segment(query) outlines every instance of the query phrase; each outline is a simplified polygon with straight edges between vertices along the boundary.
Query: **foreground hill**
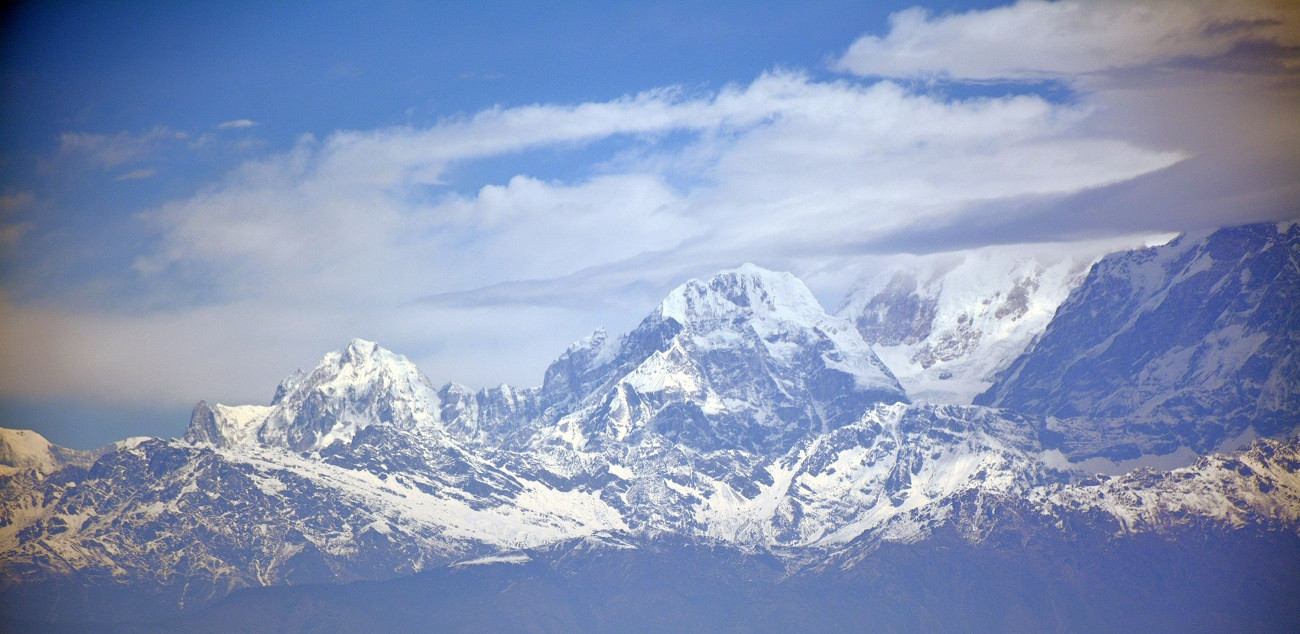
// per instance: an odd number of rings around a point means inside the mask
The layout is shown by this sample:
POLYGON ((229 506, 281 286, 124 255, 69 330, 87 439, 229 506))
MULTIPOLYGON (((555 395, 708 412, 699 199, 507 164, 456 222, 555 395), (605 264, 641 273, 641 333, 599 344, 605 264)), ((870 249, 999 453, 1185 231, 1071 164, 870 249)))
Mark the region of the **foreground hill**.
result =
POLYGON ((1000 630, 1005 631, 1290 631, 1300 607, 1300 539, 1296 535, 1196 528, 1165 535, 1118 538, 1086 528, 1065 533, 1004 508, 997 511, 1017 523, 974 544, 951 527, 917 544, 890 543, 865 555, 849 570, 804 572, 788 576, 772 560, 732 549, 671 540, 634 541, 613 549, 585 541, 569 542, 492 561, 478 561, 384 582, 279 587, 245 591, 187 617, 127 631, 226 630, 253 632, 323 629, 341 632, 396 631, 702 631, 811 632, 1000 630))

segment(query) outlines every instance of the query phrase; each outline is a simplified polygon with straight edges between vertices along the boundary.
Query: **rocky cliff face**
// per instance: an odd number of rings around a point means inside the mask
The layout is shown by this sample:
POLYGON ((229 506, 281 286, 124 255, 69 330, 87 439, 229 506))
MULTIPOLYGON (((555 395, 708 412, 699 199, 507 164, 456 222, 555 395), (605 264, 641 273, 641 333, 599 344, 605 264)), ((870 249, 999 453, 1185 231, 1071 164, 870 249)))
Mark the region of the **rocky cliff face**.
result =
POLYGON ((1185 235, 1164 246, 1113 254, 1100 261, 1061 307, 1037 344, 1015 361, 994 385, 974 402, 1058 420, 1051 424, 1076 455, 1128 455, 1136 453, 1166 453, 1183 444, 1203 453, 1239 438, 1285 433, 1300 423, 1300 297, 1300 225, 1260 224, 1224 229, 1205 235, 1185 235), (1103 437, 1121 441, 1108 448, 1103 437))
POLYGON ((1086 248, 1046 245, 1030 245, 1034 247, 983 249, 971 252, 927 256, 863 276, 834 313, 851 321, 914 399, 965 405, 991 385, 995 377, 1023 352, 1042 334, 1058 306, 1084 277, 1090 265, 1104 254, 1104 245, 1090 245, 1086 248))
POLYGON ((548 370, 542 392, 543 403, 552 404, 543 420, 554 427, 545 430, 546 437, 578 447, 624 443, 652 433, 699 450, 737 449, 766 454, 780 453, 809 432, 834 429, 854 421, 875 404, 905 402, 907 394, 848 321, 827 315, 804 284, 791 276, 748 265, 703 281, 693 280, 675 290, 636 329, 614 342, 600 331, 571 348, 548 370))
POLYGON ((270 406, 211 407, 202 402, 196 407, 186 439, 192 442, 204 442, 222 446, 260 446, 277 447, 299 452, 320 450, 338 442, 347 443, 359 432, 375 424, 420 432, 446 431, 440 418, 441 402, 431 383, 408 359, 379 347, 373 342, 357 339, 339 351, 327 354, 311 372, 296 372, 280 384, 270 406))
POLYGON ((765 557, 788 570, 822 569, 828 560, 846 571, 884 547, 960 538, 971 545, 1016 538, 1011 516, 1042 533, 1056 526, 1113 534, 1117 539, 1205 531, 1263 530, 1294 534, 1300 522, 1300 444, 1262 439, 1243 452, 1210 456, 1189 467, 1167 472, 1143 471, 1113 478, 1054 470, 1041 461, 1042 447, 1027 422, 975 406, 881 405, 856 423, 806 438, 778 457, 732 450, 701 452, 659 439, 616 451, 580 452, 557 448, 551 454, 486 458, 389 429, 374 426, 314 457, 272 448, 222 449, 179 441, 150 440, 103 455, 89 470, 69 466, 45 477, 34 470, 5 478, 0 519, 3 595, 27 597, 27 610, 57 610, 73 596, 88 612, 60 612, 64 618, 130 617, 106 599, 105 588, 152 597, 153 614, 201 605, 244 587, 389 578, 463 561, 492 561, 573 539, 592 539, 591 554, 669 535, 685 544, 720 544, 765 557))

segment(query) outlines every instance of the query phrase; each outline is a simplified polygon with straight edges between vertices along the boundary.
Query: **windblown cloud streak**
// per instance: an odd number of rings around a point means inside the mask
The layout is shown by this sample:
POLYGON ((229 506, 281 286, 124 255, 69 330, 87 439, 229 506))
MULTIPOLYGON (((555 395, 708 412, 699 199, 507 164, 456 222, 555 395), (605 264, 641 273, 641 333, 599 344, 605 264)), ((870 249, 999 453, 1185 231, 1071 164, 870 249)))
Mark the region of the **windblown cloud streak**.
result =
MULTIPOLYGON (((1222 56, 1237 47, 1252 43, 1292 48, 1300 43, 1296 8, 1279 2, 1192 0, 1064 0, 1057 2, 1022 0, 1012 5, 989 10, 937 16, 917 7, 891 15, 889 33, 883 36, 864 36, 851 45, 836 67, 859 75, 893 77, 927 76, 971 80, 1085 80, 1092 74, 1222 56)), ((1287 54, 1293 63, 1297 53, 1287 54)))
POLYGON ((1087 113, 1030 96, 948 101, 912 94, 891 83, 814 82, 799 74, 766 74, 748 86, 727 88, 708 98, 683 99, 674 91, 658 90, 611 102, 494 110, 427 128, 338 133, 322 141, 304 139, 291 152, 250 163, 195 197, 173 203, 146 218, 160 232, 160 248, 139 258, 136 269, 151 276, 186 267, 247 291, 295 297, 338 297, 351 301, 393 300, 523 279, 552 278, 654 252, 667 252, 676 267, 719 256, 781 257, 783 244, 835 246, 868 240, 917 222, 940 222, 962 213, 971 202, 1007 198, 1063 195, 1124 180, 1169 166, 1184 157, 1179 153, 1142 148, 1116 139, 1087 138, 1072 131, 1087 113), (522 174, 467 196, 436 191, 448 166, 541 146, 563 153, 580 144, 618 135, 638 135, 650 149, 644 157, 571 182, 547 182, 522 174), (694 135, 684 148, 659 146, 657 138, 682 130, 694 135))
MULTIPOLYGON (((964 82, 1055 82, 1075 91, 1079 103, 1093 112, 1079 131, 1090 136, 1125 139, 1142 146, 1177 149, 1190 159, 1161 174, 1072 202, 1075 207, 1058 209, 1058 231, 1067 224, 1148 230, 1200 228, 1295 215, 1300 190, 1300 5, 1278 1, 1116 0, 1046 2, 1025 0, 1003 7, 942 16, 915 9, 893 15, 889 33, 860 37, 835 63, 836 68, 865 77, 964 82)), ((1038 225, 1050 226, 1051 218, 1038 218, 1038 225)))
POLYGON ((85 159, 105 168, 113 168, 148 158, 169 145, 182 142, 188 138, 188 134, 165 126, 159 126, 138 135, 124 132, 113 135, 71 132, 64 133, 61 138, 61 152, 66 155, 85 159))

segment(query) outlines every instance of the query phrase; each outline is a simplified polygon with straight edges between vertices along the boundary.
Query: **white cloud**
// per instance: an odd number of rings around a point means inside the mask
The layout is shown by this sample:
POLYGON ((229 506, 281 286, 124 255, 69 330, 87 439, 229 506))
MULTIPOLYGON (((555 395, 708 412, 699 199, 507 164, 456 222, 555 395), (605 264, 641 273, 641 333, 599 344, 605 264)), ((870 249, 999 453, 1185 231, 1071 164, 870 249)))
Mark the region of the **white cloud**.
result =
POLYGON ((1300 43, 1296 7, 1261 1, 1175 0, 1064 0, 1057 2, 1022 0, 1013 5, 986 10, 936 16, 918 7, 891 15, 889 32, 883 36, 865 36, 853 43, 835 66, 842 70, 865 76, 904 77, 945 77, 970 80, 1076 79, 1087 74, 1160 64, 1188 58, 1201 59, 1222 55, 1244 42, 1268 42, 1287 47, 1300 43))
POLYGON ((1059 80, 1090 113, 1073 131, 1085 138, 1123 139, 1139 146, 1173 149, 1190 158, 1177 166, 1140 183, 1100 192, 1069 217, 1092 226, 1152 230, 1200 228, 1292 216, 1298 204, 1296 174, 1300 166, 1300 9, 1300 4, 1254 0, 1227 2, 1199 0, 1114 0, 1045 2, 1028 0, 1002 7, 936 16, 915 9, 894 14, 886 34, 862 36, 836 63, 836 68, 861 75, 923 79, 930 85, 958 82, 1059 80))
POLYGON ((306 137, 291 152, 247 163, 216 186, 145 216, 160 233, 160 248, 138 259, 137 269, 154 274, 188 266, 236 288, 292 296, 346 295, 354 301, 384 293, 412 297, 523 279, 551 278, 669 248, 682 258, 715 259, 722 252, 780 248, 779 243, 836 245, 876 237, 903 226, 961 214, 972 201, 1065 194, 1132 178, 1179 161, 1181 154, 1147 150, 1116 140, 1078 137, 1070 132, 1087 113, 1029 96, 949 102, 908 93, 894 84, 817 83, 795 74, 771 74, 711 96, 685 99, 677 91, 661 90, 604 103, 496 109, 429 127, 338 133, 320 142, 306 137), (682 191, 668 187, 665 172, 678 170, 671 155, 623 165, 622 171, 569 183, 552 183, 521 175, 466 196, 427 193, 449 165, 545 145, 561 152, 579 143, 621 134, 655 135, 682 129, 701 133, 685 153, 697 172, 682 191))
POLYGON ((257 123, 249 119, 243 118, 222 122, 217 125, 218 129, 245 129, 253 127, 257 125, 257 123))
POLYGON ((626 329, 647 312, 667 285, 748 260, 805 273, 902 229, 954 222, 989 202, 1059 197, 1135 178, 1178 162, 1184 155, 1085 133, 1092 111, 1031 96, 953 100, 913 93, 893 83, 817 82, 795 73, 773 73, 706 95, 665 88, 606 102, 493 109, 429 126, 335 133, 321 140, 305 137, 287 152, 251 160, 197 193, 139 216, 154 236, 134 266, 154 294, 179 287, 204 289, 205 303, 188 307, 182 296, 147 298, 170 309, 126 314, 8 303, 0 313, 5 328, 0 393, 24 395, 74 394, 136 402, 182 402, 199 398, 263 401, 281 375, 354 336, 369 337, 415 358, 435 380, 537 382, 546 363, 573 340, 597 325, 626 329), (636 137, 640 151, 615 157, 597 156, 587 174, 563 183, 521 174, 461 194, 438 185, 450 167, 530 149, 582 153, 585 144, 617 136, 636 137))
POLYGON ((137 134, 124 131, 112 136, 100 134, 67 132, 60 136, 60 148, 62 153, 87 159, 107 169, 138 161, 152 156, 172 143, 182 141, 188 138, 188 134, 165 126, 157 126, 146 132, 137 134))

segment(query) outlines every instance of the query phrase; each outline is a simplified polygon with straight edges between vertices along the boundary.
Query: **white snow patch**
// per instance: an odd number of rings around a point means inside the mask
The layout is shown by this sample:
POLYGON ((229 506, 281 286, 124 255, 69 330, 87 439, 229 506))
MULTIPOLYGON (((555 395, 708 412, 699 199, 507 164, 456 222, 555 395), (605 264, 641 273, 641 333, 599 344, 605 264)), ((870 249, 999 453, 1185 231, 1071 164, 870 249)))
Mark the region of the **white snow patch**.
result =
POLYGON ((498 564, 503 563, 505 564, 520 565, 530 562, 531 558, 525 553, 510 553, 483 557, 458 562, 450 565, 457 567, 464 566, 498 564))

